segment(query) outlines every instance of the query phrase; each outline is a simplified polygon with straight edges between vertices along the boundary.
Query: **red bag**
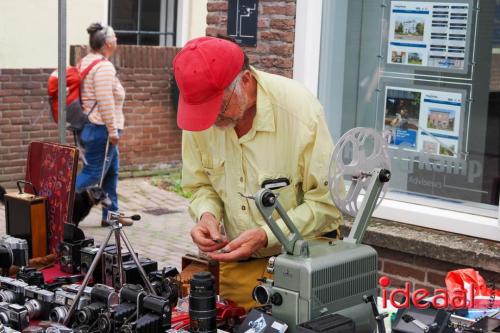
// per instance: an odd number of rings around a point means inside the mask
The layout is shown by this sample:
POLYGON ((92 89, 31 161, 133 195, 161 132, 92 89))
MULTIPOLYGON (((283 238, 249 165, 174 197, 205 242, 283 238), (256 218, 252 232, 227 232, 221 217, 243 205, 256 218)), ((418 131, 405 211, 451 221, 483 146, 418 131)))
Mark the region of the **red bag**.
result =
MULTIPOLYGON (((71 127, 77 130, 81 130, 88 119, 88 115, 85 115, 82 108, 80 98, 80 92, 81 84, 86 76, 95 65, 105 59, 103 58, 94 60, 85 70, 80 73, 79 67, 69 66, 66 71, 66 118, 71 127)), ((49 102, 51 106, 52 117, 57 124, 58 122, 58 73, 56 69, 50 76, 48 82, 48 86, 49 102)))
POLYGON ((449 298, 449 304, 453 307, 459 308, 463 306, 458 306, 453 302, 453 298, 458 299, 458 295, 462 294, 466 294, 466 308, 485 309, 491 309, 500 308, 500 290, 495 290, 495 281, 487 283, 477 270, 469 268, 470 269, 462 269, 448 272, 445 281, 449 298))

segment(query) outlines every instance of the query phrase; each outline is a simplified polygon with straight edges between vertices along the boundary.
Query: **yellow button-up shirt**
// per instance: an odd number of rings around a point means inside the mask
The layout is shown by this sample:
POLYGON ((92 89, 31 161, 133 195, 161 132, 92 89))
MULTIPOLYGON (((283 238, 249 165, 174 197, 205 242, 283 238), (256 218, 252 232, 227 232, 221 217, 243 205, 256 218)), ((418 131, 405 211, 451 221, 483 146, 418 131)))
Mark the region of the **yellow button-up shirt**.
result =
MULTIPOLYGON (((204 212, 211 212, 218 220, 223 222, 228 239, 232 240, 244 231, 252 228, 261 227, 266 232, 268 240, 267 248, 258 251, 253 256, 260 257, 274 255, 280 252, 279 242, 264 221, 253 200, 244 198, 237 193, 254 194, 261 188, 263 181, 286 177, 291 184, 275 191, 279 193, 278 199, 302 235, 308 238, 336 229, 342 222, 342 215, 332 203, 328 187, 328 171, 333 145, 320 103, 307 89, 297 82, 284 77, 251 69, 258 83, 256 113, 252 127, 248 133, 238 139, 234 129, 221 129, 214 126, 202 132, 183 131, 182 152, 183 163, 182 176, 183 189, 193 193, 189 210, 193 219, 199 219, 204 212)), ((287 236, 290 232, 275 211, 273 216, 287 236)))

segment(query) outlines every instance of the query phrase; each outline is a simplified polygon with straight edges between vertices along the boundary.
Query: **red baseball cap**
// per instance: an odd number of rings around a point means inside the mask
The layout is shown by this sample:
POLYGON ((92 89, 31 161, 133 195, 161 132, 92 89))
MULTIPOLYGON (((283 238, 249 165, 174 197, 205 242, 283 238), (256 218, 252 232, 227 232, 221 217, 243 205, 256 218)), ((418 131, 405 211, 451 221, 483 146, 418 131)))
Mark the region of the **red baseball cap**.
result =
POLYGON ((177 119, 178 126, 182 129, 190 131, 204 131, 214 124, 220 111, 225 88, 235 79, 242 69, 244 61, 244 53, 238 45, 230 41, 212 37, 202 37, 190 40, 176 56, 173 61, 174 74, 180 92, 177 119))

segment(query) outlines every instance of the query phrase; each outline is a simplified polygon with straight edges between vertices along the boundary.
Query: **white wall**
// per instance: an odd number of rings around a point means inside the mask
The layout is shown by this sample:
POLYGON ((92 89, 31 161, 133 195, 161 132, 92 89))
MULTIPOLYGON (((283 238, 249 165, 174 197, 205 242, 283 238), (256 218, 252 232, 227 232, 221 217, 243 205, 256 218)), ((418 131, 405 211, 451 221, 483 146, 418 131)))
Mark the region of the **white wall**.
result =
MULTIPOLYGON (((0 0, 0 68, 50 68, 57 67, 58 55, 58 0, 0 0)), ((92 22, 97 21, 107 24, 107 14, 108 0, 67 0, 67 43, 69 56, 69 45, 76 44, 88 44, 87 26, 92 22)))
POLYGON ((186 42, 194 38, 205 36, 207 11, 207 0, 179 0, 179 16, 177 46, 181 47, 184 46, 186 42))

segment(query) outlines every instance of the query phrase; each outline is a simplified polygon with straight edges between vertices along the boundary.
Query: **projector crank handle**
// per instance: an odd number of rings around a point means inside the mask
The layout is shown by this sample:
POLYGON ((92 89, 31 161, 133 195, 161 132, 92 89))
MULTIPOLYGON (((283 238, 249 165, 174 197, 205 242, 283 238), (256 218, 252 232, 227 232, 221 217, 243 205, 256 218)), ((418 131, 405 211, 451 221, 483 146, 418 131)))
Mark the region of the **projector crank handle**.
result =
POLYGON ((307 242, 301 242, 299 248, 295 251, 295 245, 298 241, 303 241, 303 238, 296 227, 293 223, 288 215, 277 199, 277 195, 270 190, 265 188, 258 191, 255 196, 240 194, 243 197, 254 200, 259 211, 264 218, 266 223, 279 241, 283 246, 288 254, 303 255, 307 255, 308 251, 307 242), (291 234, 287 237, 279 227, 276 221, 271 217, 276 208, 279 215, 289 230, 291 234))

